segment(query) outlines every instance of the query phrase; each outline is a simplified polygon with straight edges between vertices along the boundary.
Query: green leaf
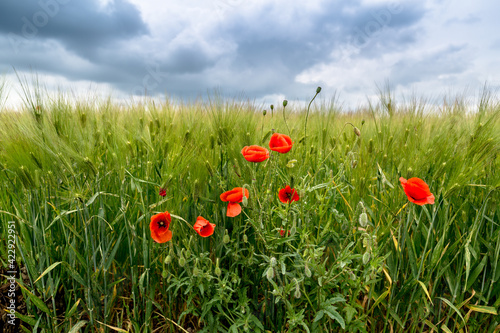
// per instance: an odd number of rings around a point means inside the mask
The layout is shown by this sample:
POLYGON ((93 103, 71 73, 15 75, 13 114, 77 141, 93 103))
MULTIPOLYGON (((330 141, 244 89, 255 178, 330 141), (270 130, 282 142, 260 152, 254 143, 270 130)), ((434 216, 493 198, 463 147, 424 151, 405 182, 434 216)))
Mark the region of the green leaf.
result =
POLYGON ((61 262, 57 262, 51 265, 32 283, 34 284, 44 276, 52 270, 57 266, 60 264, 61 264, 61 262))
POLYGON ((433 303, 427 288, 424 283, 418 280, 417 281, 420 285, 424 291, 432 305, 433 305, 433 303))
POLYGON ((111 266, 112 261, 113 261, 118 249, 123 233, 123 229, 116 242, 110 255, 107 259, 105 264, 104 267, 105 270, 108 271, 110 266, 111 266))
POLYGON ((442 324, 441 329, 446 333, 454 333, 444 324, 442 324))
POLYGON ((259 329, 264 330, 264 327, 260 321, 256 316, 252 315, 251 314, 250 318, 252 321, 259 329))
POLYGON ((88 287, 87 284, 78 272, 72 267, 68 263, 64 262, 64 266, 65 266, 69 273, 73 278, 73 279, 81 285, 86 288, 88 287))
POLYGON ((86 206, 90 206, 95 200, 102 192, 98 192, 96 193, 87 201, 86 206))
POLYGON ((344 330, 345 328, 345 324, 344 320, 340 314, 334 309, 328 309, 330 310, 325 310, 325 313, 332 319, 337 321, 344 330))
POLYGON ((82 299, 78 299, 76 303, 72 306, 70 310, 66 312, 65 318, 68 319, 75 313, 79 304, 81 300, 82 299))
POLYGON ((479 275, 483 270, 483 269, 487 262, 488 256, 485 255, 481 261, 472 272, 467 283, 465 291, 469 290, 473 284, 476 280, 479 275))
POLYGON ((468 308, 473 311, 495 315, 495 316, 498 315, 496 308, 488 306, 472 305, 464 305, 468 308))
POLYGON ((426 320, 428 319, 424 320, 424 323, 430 327, 432 329, 437 332, 440 330, 433 324, 428 320, 426 320))
POLYGON ((357 310, 353 307, 349 305, 347 305, 344 309, 346 312, 346 317, 347 323, 350 323, 355 314, 357 314, 357 310))
POLYGON ((322 319, 324 315, 324 311, 323 310, 319 310, 321 311, 318 311, 313 321, 314 322, 316 322, 322 319))
POLYGON ((148 270, 145 270, 141 275, 139 281, 139 286, 141 290, 142 293, 144 293, 144 289, 145 289, 144 285, 144 281, 147 274, 148 270))
POLYGON ((341 302, 345 302, 345 299, 344 298, 340 296, 335 296, 337 297, 333 297, 327 300, 328 301, 324 302, 331 305, 334 304, 341 302))
POLYGON ((15 317, 19 318, 22 321, 30 325, 31 326, 35 326, 37 321, 33 317, 27 316, 22 314, 17 311, 15 313, 15 317))
POLYGON ((37 308, 46 313, 50 315, 50 311, 46 304, 39 298, 32 293, 25 287, 22 284, 18 283, 18 284, 26 293, 29 298, 34 304, 37 308))
POLYGON ((465 247, 465 256, 466 272, 466 276, 465 280, 464 289, 463 291, 465 292, 468 280, 471 267, 471 256, 469 246, 471 245, 467 244, 465 247))
POLYGON ((373 305, 370 311, 370 312, 374 312, 373 311, 379 303, 383 301, 388 295, 390 291, 389 289, 387 290, 379 296, 373 305))
POLYGON ((68 333, 76 333, 88 323, 86 320, 82 320, 77 323, 70 329, 68 333))
POLYGON ((438 297, 436 298, 440 299, 453 309, 458 315, 462 320, 465 327, 466 323, 463 317, 458 309, 448 300, 442 297, 438 297))

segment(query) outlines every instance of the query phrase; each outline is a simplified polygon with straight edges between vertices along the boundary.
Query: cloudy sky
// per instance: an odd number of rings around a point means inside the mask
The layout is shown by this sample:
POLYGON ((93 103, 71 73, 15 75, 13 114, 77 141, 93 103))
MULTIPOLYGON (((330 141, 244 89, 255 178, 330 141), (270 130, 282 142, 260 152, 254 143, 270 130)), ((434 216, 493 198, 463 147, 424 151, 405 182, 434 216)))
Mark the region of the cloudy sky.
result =
POLYGON ((277 103, 283 98, 300 101, 312 97, 317 86, 322 86, 325 100, 336 94, 346 107, 354 108, 363 104, 388 82, 396 96, 409 96, 413 94, 431 99, 452 93, 477 94, 486 81, 492 88, 500 87, 500 26, 500 2, 492 0, 464 1, 395 1, 373 0, 336 1, 258 0, 194 0, 174 1, 140 0, 0 0, 0 71, 9 86, 8 106, 20 104, 18 82, 14 68, 21 77, 30 77, 34 71, 49 91, 65 91, 84 96, 90 91, 109 94, 118 99, 127 99, 144 94, 190 100, 209 95, 216 89, 226 96, 245 98, 264 103, 277 103))

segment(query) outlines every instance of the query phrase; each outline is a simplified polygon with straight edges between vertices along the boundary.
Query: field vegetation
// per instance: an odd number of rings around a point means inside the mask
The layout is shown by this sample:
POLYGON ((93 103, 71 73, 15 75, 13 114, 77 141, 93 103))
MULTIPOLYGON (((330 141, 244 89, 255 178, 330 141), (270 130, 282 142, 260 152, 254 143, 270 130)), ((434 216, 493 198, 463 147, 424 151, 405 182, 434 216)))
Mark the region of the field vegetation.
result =
MULTIPOLYGON (((497 97, 485 89, 475 106, 458 97, 432 105, 416 99, 398 102, 388 89, 380 92, 380 100, 364 110, 348 112, 318 95, 309 107, 290 109, 282 104, 262 107, 213 95, 205 102, 179 103, 149 101, 126 106, 99 99, 80 102, 64 96, 49 99, 37 85, 25 83, 23 111, 0 110, 0 238, 7 239, 9 221, 15 221, 18 298, 17 324, 24 332, 435 332, 500 332, 500 105, 497 97), (294 144, 286 154, 270 150, 270 157, 261 162, 249 162, 241 152, 244 146, 258 145, 268 149, 273 132, 288 135, 294 144), (399 177, 423 179, 436 199, 434 204, 419 205, 409 201, 399 177), (171 215, 172 240, 157 244, 151 236, 151 216, 168 211, 171 215), (229 202, 221 201, 221 194, 238 187, 249 191, 239 202, 241 213, 233 217, 227 216, 229 202), (202 238, 193 227, 199 216, 216 225, 211 235, 202 238), (288 185, 298 196, 298 200, 281 201, 279 192, 288 185)), ((1 242, 0 253, 3 285, 9 265, 7 243, 1 242)), ((0 325, 8 326, 4 313, 0 325)))

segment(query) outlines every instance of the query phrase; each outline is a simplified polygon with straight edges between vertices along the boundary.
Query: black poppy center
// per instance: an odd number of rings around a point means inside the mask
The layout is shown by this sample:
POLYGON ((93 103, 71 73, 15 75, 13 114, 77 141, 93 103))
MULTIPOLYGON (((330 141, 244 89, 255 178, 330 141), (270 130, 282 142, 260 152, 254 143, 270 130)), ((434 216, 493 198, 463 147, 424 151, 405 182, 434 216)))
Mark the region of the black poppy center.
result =
POLYGON ((162 227, 165 228, 166 228, 166 225, 164 221, 160 221, 159 220, 158 225, 161 229, 162 227))

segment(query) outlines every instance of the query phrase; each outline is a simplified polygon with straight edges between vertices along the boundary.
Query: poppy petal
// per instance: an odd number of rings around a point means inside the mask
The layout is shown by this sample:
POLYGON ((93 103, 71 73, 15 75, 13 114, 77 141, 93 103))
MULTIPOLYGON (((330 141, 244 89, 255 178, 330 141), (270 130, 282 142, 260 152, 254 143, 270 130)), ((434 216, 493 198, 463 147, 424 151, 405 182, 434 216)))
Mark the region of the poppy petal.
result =
POLYGON ((221 201, 238 202, 242 202, 243 194, 248 198, 249 197, 249 193, 248 189, 244 189, 240 187, 238 187, 223 193, 220 196, 221 201))
POLYGON ((228 205, 226 215, 229 217, 234 217, 240 214, 242 209, 241 210, 241 206, 237 203, 229 202, 228 205))
POLYGON ((166 231, 161 233, 156 233, 158 232, 151 231, 151 236, 154 241, 158 243, 164 243, 170 241, 172 237, 172 231, 166 229, 166 231))
POLYGON ((198 234, 203 237, 207 237, 211 236, 214 232, 216 225, 212 223, 200 216, 199 215, 196 222, 193 227, 198 234))
POLYGON ((422 179, 414 177, 407 180, 402 177, 401 176, 400 181, 404 191, 409 201, 419 205, 434 204, 435 198, 433 194, 430 191, 429 187, 422 179))
POLYGON ((280 153, 286 153, 290 151, 292 149, 293 143, 290 137, 286 135, 278 133, 274 133, 271 138, 269 144, 269 146, 271 150, 276 151, 280 153))
POLYGON ((241 151, 242 154, 245 159, 250 162, 261 162, 269 158, 269 152, 266 148, 255 145, 250 145, 252 146, 245 146, 241 151))

